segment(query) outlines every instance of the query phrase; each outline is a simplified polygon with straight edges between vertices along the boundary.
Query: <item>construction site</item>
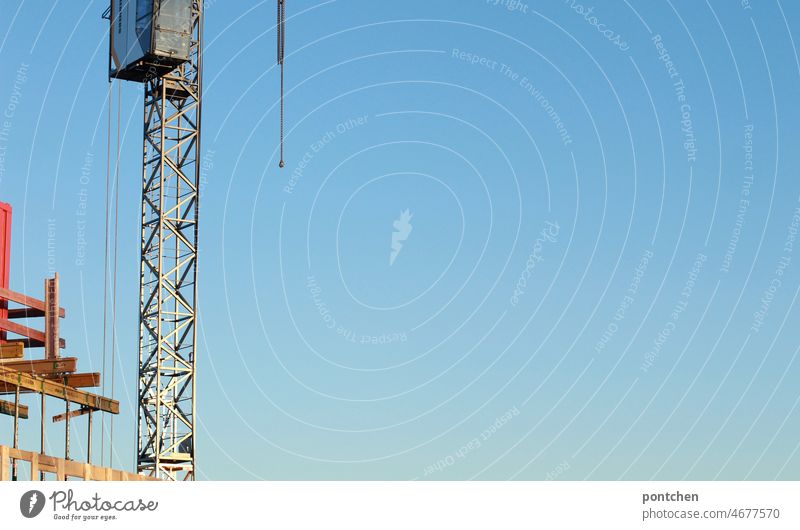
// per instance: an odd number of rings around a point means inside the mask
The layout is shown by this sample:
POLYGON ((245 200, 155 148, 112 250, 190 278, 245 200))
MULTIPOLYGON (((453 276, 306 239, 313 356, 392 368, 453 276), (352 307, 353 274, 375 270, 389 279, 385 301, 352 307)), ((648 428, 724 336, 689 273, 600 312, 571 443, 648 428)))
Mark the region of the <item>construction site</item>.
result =
MULTIPOLYGON (((182 481, 195 479, 196 355, 197 268, 202 94, 203 2, 188 0, 113 0, 103 15, 109 26, 109 99, 113 83, 129 82, 141 85, 144 95, 142 191, 141 195, 140 322, 138 353, 138 417, 120 419, 137 425, 136 468, 122 470, 92 463, 100 460, 95 443, 98 415, 120 415, 120 401, 96 393, 104 374, 84 371, 75 347, 60 335, 60 322, 71 315, 60 295, 59 274, 43 279, 40 291, 23 293, 13 290, 15 274, 11 269, 13 206, 0 202, 0 414, 13 424, 11 440, 0 440, 0 480, 83 480, 108 481, 159 480, 182 481), (41 442, 38 447, 20 447, 20 432, 36 428, 41 442), (82 446, 83 461, 74 458, 76 443, 82 446), (49 454, 45 448, 63 446, 63 454, 49 454), (51 439, 57 425, 62 440, 51 439)), ((278 64, 283 63, 284 0, 278 0, 278 64)), ((119 159, 108 164, 118 167, 119 159)))
POLYGON ((296 0, 103 0, 39 2, 8 0, 0 6, 0 478, 11 523, 119 515, 135 527, 214 516, 215 526, 246 519, 269 524, 276 513, 324 527, 335 512, 371 518, 366 527, 416 528, 428 525, 503 528, 502 517, 532 526, 540 509, 558 529, 571 516, 589 528, 605 518, 633 523, 696 511, 699 519, 780 518, 791 524, 792 485, 800 472, 800 340, 792 323, 799 318, 800 151, 794 149, 800 67, 800 2, 631 1, 603 2, 296 0), (160 505, 157 513, 125 513, 101 508, 104 504, 160 505))

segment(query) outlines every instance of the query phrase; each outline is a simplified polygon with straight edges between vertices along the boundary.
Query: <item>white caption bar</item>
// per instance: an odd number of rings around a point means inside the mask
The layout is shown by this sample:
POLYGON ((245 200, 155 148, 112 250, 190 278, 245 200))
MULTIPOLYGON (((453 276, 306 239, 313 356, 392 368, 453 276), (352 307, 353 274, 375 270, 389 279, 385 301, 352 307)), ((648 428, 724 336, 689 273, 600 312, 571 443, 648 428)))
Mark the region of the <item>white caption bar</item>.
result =
POLYGON ((800 528, 797 504, 800 488, 796 482, 227 482, 164 483, 0 482, 0 511, 8 527, 23 530, 29 528, 143 528, 191 523, 199 528, 362 529, 429 529, 638 528, 726 528, 769 529, 800 528))

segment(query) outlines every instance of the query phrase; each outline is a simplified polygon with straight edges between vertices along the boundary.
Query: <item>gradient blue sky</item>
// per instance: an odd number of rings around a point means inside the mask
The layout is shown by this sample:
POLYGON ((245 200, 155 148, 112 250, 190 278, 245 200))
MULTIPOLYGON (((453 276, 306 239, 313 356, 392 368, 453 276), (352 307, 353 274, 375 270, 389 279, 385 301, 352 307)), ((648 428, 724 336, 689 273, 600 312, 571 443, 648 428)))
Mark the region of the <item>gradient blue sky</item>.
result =
MULTIPOLYGON (((277 72, 275 68, 275 2, 227 2, 207 1, 202 205, 198 476, 213 479, 774 479, 797 479, 800 472, 797 307, 799 258, 787 246, 797 228, 800 64, 794 44, 800 13, 795 2, 681 1, 372 1, 287 2, 287 168, 277 169, 277 72), (393 223, 408 209, 413 229, 390 265, 393 223)), ((103 361, 103 283, 107 112, 107 23, 99 18, 106 4, 4 0, 0 8, 0 110, 15 104, 8 123, 0 198, 15 205, 12 288, 40 295, 43 277, 58 269, 68 316, 62 329, 83 370, 99 370, 103 361), (86 206, 85 249, 81 240, 79 207, 86 206)), ((122 84, 115 396, 123 408, 114 422, 114 466, 133 468, 138 320, 138 241, 141 175, 141 86, 122 84)), ((63 431, 51 428, 51 452, 60 453, 63 431)), ((39 436, 31 423, 23 440, 34 446, 39 436)), ((105 392, 111 394, 109 356, 105 392)))

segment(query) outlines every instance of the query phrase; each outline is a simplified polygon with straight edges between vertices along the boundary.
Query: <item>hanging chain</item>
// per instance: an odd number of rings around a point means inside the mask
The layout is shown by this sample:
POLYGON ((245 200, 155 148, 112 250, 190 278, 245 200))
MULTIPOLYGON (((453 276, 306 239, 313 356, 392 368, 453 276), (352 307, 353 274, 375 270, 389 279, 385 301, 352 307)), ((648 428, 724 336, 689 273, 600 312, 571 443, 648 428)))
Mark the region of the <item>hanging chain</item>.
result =
POLYGON ((285 40, 285 0, 278 0, 277 13, 277 34, 278 38, 277 47, 277 62, 280 67, 280 157, 279 168, 285 167, 284 154, 284 124, 285 120, 284 99, 284 62, 285 40))

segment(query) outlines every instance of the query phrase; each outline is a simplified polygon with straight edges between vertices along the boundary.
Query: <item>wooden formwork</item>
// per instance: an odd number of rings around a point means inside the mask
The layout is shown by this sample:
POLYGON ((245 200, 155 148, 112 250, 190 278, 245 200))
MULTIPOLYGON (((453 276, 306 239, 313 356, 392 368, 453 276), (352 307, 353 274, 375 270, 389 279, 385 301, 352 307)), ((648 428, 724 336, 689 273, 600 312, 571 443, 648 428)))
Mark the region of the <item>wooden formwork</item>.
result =
POLYGON ((61 357, 61 350, 66 348, 66 341, 60 337, 60 319, 65 318, 66 312, 60 305, 58 273, 44 281, 44 297, 40 299, 10 290, 9 280, 12 209, 8 204, 0 202, 0 396, 11 395, 12 399, 0 400, 0 415, 13 416, 13 447, 0 445, 0 480, 17 480, 18 463, 23 462, 30 464, 31 480, 44 479, 46 473, 55 474, 58 480, 66 480, 71 477, 87 480, 147 480, 144 476, 92 465, 91 460, 92 438, 92 414, 96 412, 119 413, 119 401, 82 390, 87 387, 99 387, 101 381, 99 373, 77 373, 77 359, 73 357, 61 357), (30 408, 20 403, 21 394, 38 394, 41 400, 40 434, 41 453, 19 450, 20 421, 30 417, 30 408), (48 397, 62 400, 65 405, 65 412, 52 417, 53 422, 65 422, 64 458, 45 455, 45 405, 48 397), (70 460, 70 419, 86 415, 88 434, 87 438, 86 463, 70 460), (43 358, 24 358, 27 350, 32 351, 43 348, 43 358), (43 326, 36 328, 29 320, 44 318, 43 326), (78 407, 70 411, 71 405, 78 407))
POLYGON ((76 357, 61 357, 60 350, 66 347, 66 341, 59 336, 59 320, 67 314, 59 305, 58 275, 45 281, 45 296, 43 300, 12 291, 0 283, 0 396, 10 395, 11 399, 0 400, 0 415, 13 416, 13 447, 0 445, 0 480, 18 480, 18 466, 28 464, 31 472, 31 480, 43 480, 49 473, 59 480, 74 478, 86 480, 148 480, 144 476, 91 464, 92 429, 92 414, 96 412, 119 413, 119 401, 86 391, 82 388, 100 386, 100 373, 76 373, 77 361, 76 357), (39 394, 41 401, 40 433, 41 437, 41 453, 21 450, 18 445, 20 421, 30 417, 30 408, 20 403, 21 394, 39 394), (65 422, 64 459, 44 454, 46 426, 45 405, 46 398, 55 398, 64 402, 66 411, 53 417, 52 422, 65 422), (70 419, 87 415, 87 463, 70 460, 70 419), (18 321, 44 317, 44 331, 37 330, 18 321), (44 350, 43 358, 26 358, 25 351, 34 351, 39 348, 44 350), (9 302, 22 307, 10 308, 9 302))
POLYGON ((63 481, 69 478, 75 478, 90 481, 153 481, 159 479, 105 467, 101 467, 86 463, 63 459, 0 445, 0 481, 10 480, 12 475, 13 463, 26 462, 30 467, 30 476, 33 481, 39 480, 41 474, 50 474, 55 475, 56 480, 63 481))
MULTIPOLYGON (((145 480, 137 475, 108 468, 91 465, 92 428, 92 413, 99 411, 119 414, 119 405, 118 401, 84 391, 61 382, 55 381, 33 373, 37 368, 35 362, 28 374, 0 362, 0 392, 14 392, 14 402, 0 401, 0 414, 14 417, 13 447, 0 445, 0 480, 18 480, 18 462, 27 462, 30 466, 32 480, 44 479, 46 473, 55 474, 57 480, 66 480, 72 477, 87 480, 145 480), (45 412, 44 407, 46 397, 62 399, 66 405, 65 413, 53 416, 52 422, 66 422, 64 459, 37 453, 18 449, 20 420, 29 418, 29 407, 20 404, 20 396, 21 392, 38 393, 41 397, 41 410, 40 427, 42 452, 45 447, 45 412), (70 436, 70 418, 88 415, 87 463, 69 460, 70 436), (70 404, 79 405, 77 409, 70 411, 70 404)), ((58 364, 63 361, 45 361, 58 364)))

